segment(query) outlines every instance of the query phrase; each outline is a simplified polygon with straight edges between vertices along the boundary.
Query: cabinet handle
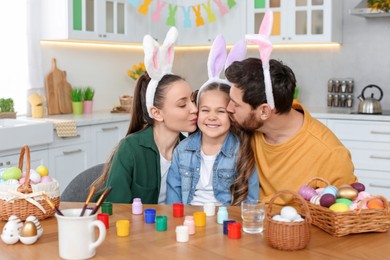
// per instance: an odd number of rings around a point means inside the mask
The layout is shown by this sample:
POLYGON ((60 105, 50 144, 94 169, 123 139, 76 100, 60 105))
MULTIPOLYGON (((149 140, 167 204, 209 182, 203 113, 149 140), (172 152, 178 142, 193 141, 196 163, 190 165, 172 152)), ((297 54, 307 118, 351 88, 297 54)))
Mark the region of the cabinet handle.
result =
POLYGON ((370 158, 373 159, 381 159, 390 160, 390 156, 382 156, 370 155, 370 158))
POLYGON ((369 186, 371 187, 386 188, 390 188, 390 185, 383 185, 370 183, 369 186))
POLYGON ((8 161, 6 163, 7 166, 11 165, 11 163, 12 162, 8 161))
POLYGON ((377 131, 373 130, 375 131, 370 131, 371 134, 379 134, 390 135, 390 132, 377 131))
POLYGON ((1 167, 4 165, 1 161, 0 166, 1 167))
POLYGON ((118 129, 118 127, 116 126, 114 127, 112 127, 102 128, 102 131, 110 131, 118 129))
POLYGON ((75 149, 77 150, 67 151, 63 151, 64 156, 65 155, 68 155, 76 153, 82 152, 82 149, 75 149))
POLYGON ((80 135, 79 134, 75 136, 63 137, 60 138, 62 139, 69 139, 80 138, 80 135))

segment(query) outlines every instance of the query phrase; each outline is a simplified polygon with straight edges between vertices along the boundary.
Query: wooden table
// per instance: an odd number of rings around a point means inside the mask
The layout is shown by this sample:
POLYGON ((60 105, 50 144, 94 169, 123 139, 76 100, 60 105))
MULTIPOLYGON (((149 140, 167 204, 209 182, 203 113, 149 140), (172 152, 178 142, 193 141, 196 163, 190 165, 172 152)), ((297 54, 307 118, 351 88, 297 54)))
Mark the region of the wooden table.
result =
MULTIPOLYGON (((252 235, 242 232, 242 239, 229 239, 223 232, 223 226, 216 223, 216 216, 208 217, 206 227, 196 227, 196 234, 190 236, 190 241, 186 243, 176 243, 175 227, 183 223, 184 218, 173 218, 171 205, 142 205, 146 208, 155 208, 158 215, 168 215, 168 231, 162 232, 155 231, 155 224, 144 224, 143 215, 131 215, 131 205, 123 204, 113 204, 113 214, 110 218, 110 226, 105 240, 102 245, 98 247, 96 255, 93 259, 151 259, 156 260, 171 259, 188 259, 205 260, 232 259, 236 260, 245 259, 346 259, 390 259, 390 232, 382 233, 371 233, 352 235, 336 238, 313 226, 309 245, 305 249, 297 251, 282 251, 270 248, 261 234, 252 235), (131 223, 130 228, 130 235, 126 237, 116 237, 115 221, 120 219, 129 219, 131 223)), ((20 242, 10 246, 0 241, 0 260, 15 259, 59 259, 58 248, 57 222, 55 217, 40 221, 44 231, 42 236, 34 245, 25 245, 20 242)), ((228 207, 229 219, 241 220, 239 207, 228 207)), ((202 207, 192 206, 185 206, 185 215, 191 215, 197 211, 202 211, 202 207)), ((60 208, 81 208, 81 203, 63 203, 60 208)), ((5 222, 1 222, 0 227, 2 231, 5 222)))

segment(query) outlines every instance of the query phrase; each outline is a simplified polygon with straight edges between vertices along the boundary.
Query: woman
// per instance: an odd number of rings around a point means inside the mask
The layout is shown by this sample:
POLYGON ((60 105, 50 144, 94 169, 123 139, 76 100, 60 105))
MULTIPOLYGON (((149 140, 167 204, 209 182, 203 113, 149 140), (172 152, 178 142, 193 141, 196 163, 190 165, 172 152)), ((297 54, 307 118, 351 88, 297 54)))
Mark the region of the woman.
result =
POLYGON ((197 116, 197 108, 191 100, 192 91, 188 83, 179 76, 171 74, 164 75, 158 83, 154 97, 153 105, 150 110, 151 118, 146 105, 146 90, 151 79, 147 72, 138 79, 134 94, 133 112, 129 129, 126 136, 119 144, 105 168, 102 175, 92 184, 100 191, 104 187, 112 186, 112 191, 106 200, 117 203, 132 203, 134 198, 141 198, 143 203, 150 204, 165 203, 166 195, 166 178, 171 161, 173 150, 183 137, 180 132, 192 132, 196 130, 197 116))

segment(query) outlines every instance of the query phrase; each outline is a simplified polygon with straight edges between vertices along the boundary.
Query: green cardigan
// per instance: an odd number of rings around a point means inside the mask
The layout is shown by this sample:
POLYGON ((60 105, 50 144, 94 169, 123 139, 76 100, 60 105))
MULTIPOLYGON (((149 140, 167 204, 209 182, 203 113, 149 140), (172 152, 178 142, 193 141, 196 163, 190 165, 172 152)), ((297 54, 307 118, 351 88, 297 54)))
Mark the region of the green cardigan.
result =
POLYGON ((141 131, 130 135, 121 140, 112 160, 112 164, 109 173, 109 177, 105 187, 111 186, 112 190, 106 200, 115 203, 132 203, 134 198, 141 198, 142 203, 147 204, 157 204, 160 191, 161 176, 160 169, 160 159, 159 152, 154 140, 152 126, 141 131))

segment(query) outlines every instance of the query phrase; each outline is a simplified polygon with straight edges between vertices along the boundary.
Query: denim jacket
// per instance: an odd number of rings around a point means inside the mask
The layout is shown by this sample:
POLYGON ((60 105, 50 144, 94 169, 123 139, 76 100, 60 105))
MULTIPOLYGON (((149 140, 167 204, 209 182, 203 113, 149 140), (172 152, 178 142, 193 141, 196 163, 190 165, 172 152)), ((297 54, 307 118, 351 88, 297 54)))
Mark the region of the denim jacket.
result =
MULTIPOLYGON (((188 205, 193 199, 196 187, 200 178, 201 154, 201 132, 198 131, 179 143, 174 152, 171 166, 168 173, 167 182, 167 204, 171 204, 181 202, 188 205)), ((217 200, 223 205, 231 205, 231 196, 230 187, 237 175, 236 168, 236 162, 239 145, 239 140, 233 133, 229 132, 220 151, 217 156, 213 168, 213 174, 212 178, 214 195, 217 200)), ((249 188, 248 199, 258 199, 260 186, 259 187, 258 176, 256 169, 249 179, 249 188)))

